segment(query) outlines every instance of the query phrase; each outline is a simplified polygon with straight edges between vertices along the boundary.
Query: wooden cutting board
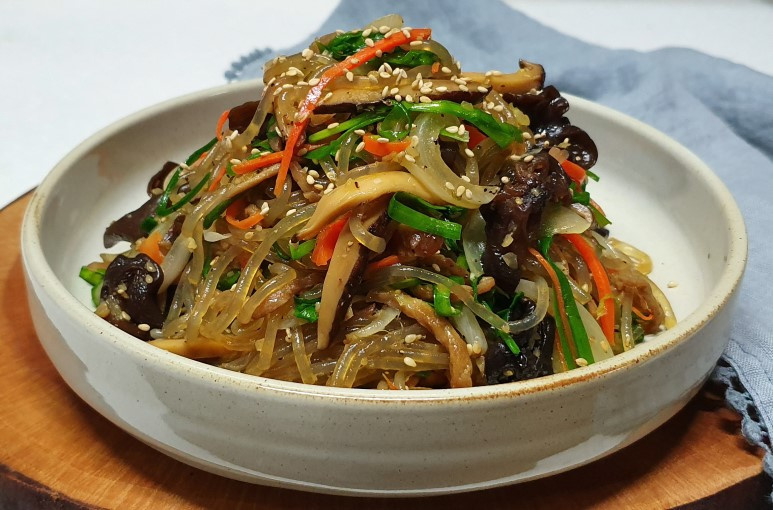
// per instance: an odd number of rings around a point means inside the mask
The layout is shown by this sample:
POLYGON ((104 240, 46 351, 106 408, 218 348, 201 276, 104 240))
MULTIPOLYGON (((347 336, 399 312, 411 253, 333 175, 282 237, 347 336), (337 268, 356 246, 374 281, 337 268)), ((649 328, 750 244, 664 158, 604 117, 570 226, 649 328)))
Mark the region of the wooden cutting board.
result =
POLYGON ((187 466, 163 455, 128 435, 88 407, 65 385, 40 346, 33 329, 26 302, 19 245, 21 219, 29 197, 24 197, 0 212, 0 230, 5 236, 0 259, 0 427, 0 508, 115 508, 128 509, 163 508, 266 509, 363 508, 518 508, 548 509, 573 508, 670 508, 684 505, 695 508, 753 508, 761 505, 771 486, 761 470, 761 452, 750 447, 739 433, 739 417, 724 407, 723 400, 707 387, 678 415, 647 437, 612 456, 570 472, 516 486, 453 496, 397 500, 335 497, 257 486, 216 476, 187 466))

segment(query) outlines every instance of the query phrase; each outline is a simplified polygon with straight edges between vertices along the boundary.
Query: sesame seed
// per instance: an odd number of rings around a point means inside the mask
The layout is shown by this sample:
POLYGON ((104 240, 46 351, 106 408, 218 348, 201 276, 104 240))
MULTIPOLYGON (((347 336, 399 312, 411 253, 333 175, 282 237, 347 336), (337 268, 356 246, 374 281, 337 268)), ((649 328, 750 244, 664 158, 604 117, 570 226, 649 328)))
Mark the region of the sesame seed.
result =
POLYGON ((375 43, 374 42, 372 39, 368 38, 366 38, 364 42, 365 42, 366 46, 371 47, 373 47, 375 43))
POLYGON ((124 311, 122 311, 121 314, 122 319, 126 321, 130 321, 131 319, 130 315, 124 311))
POLYGON ((464 125, 465 124, 460 124, 458 128, 458 134, 460 135, 464 135, 465 131, 466 133, 466 129, 464 125))
POLYGON ((464 193, 466 188, 462 185, 461 185, 457 187, 456 191, 456 195, 459 199, 464 193))
POLYGON ((301 52, 302 57, 306 59, 307 59, 311 58, 314 54, 314 53, 311 49, 307 48, 301 52))
POLYGON ((320 79, 318 78, 313 78, 309 80, 308 83, 311 86, 313 86, 317 85, 320 81, 320 79))
POLYGON ((368 37, 372 32, 373 31, 369 28, 362 32, 362 36, 364 37, 368 37))
POLYGON ((288 210, 285 216, 291 216, 291 215, 296 213, 296 209, 294 208, 292 208, 288 210))
POLYGON ((465 148, 465 154, 469 157, 474 157, 474 154, 472 150, 468 148, 465 148))
POLYGON ((475 344, 473 347, 473 353, 475 354, 479 354, 482 352, 482 348, 479 344, 475 344))
POLYGON ((355 151, 357 153, 361 152, 364 148, 365 147, 365 143, 366 142, 362 141, 356 146, 355 151))
POLYGON ((470 178, 466 175, 462 176, 461 175, 461 179, 469 183, 471 182, 470 178))
POLYGON ((404 158, 408 161, 412 163, 415 163, 416 161, 414 157, 408 154, 405 154, 404 158))
POLYGON ((403 28, 402 31, 403 35, 408 38, 412 37, 411 36, 410 32, 408 28, 403 28))
POLYGON ((286 90, 287 89, 292 89, 293 87, 293 85, 288 83, 289 84, 283 84, 281 88, 286 90))
POLYGON ((333 96, 333 94, 332 92, 328 92, 324 97, 322 101, 324 102, 325 101, 333 96))
POLYGON ((346 76, 347 80, 351 82, 352 82, 354 78, 354 74, 350 71, 347 71, 346 76))
POLYGON ((149 325, 145 323, 141 323, 136 327, 140 330, 146 332, 150 330, 151 329, 149 325))
POLYGON ((402 69, 400 68, 396 68, 390 72, 392 76, 397 76, 401 75, 402 71, 402 69))
POLYGON ((445 86, 437 86, 435 90, 442 93, 446 92, 449 89, 445 86))
POLYGON ((532 136, 531 134, 527 132, 523 132, 522 135, 523 138, 528 140, 532 138, 532 136))
POLYGON ((427 96, 425 95, 422 95, 421 97, 420 95, 419 101, 422 103, 429 103, 433 101, 427 96))
POLYGON ((451 182, 447 181, 445 183, 445 187, 450 190, 453 190, 454 188, 453 184, 451 182))
POLYGON ((379 57, 379 58, 383 56, 383 51, 379 49, 380 50, 376 50, 376 53, 375 51, 377 57, 379 57))
POLYGON ((413 343, 415 341, 419 338, 419 335, 415 334, 409 334, 405 336, 404 342, 407 344, 413 343))
POLYGON ((388 84, 387 87, 386 85, 382 91, 382 96, 388 96, 389 94, 389 89, 390 91, 388 84))
POLYGON ((352 64, 356 64, 355 65, 360 63, 360 60, 357 58, 351 58, 350 61, 352 64))
POLYGON ((392 75, 389 73, 385 71, 383 71, 379 73, 379 76, 384 79, 389 79, 392 75))
POLYGON ((468 344, 470 343, 466 344, 466 347, 469 355, 472 355, 473 353, 473 348, 472 344, 468 344))
POLYGON ((575 156, 575 161, 581 161, 581 157, 579 156, 575 156))
POLYGON ((406 356, 403 360, 405 364, 406 365, 412 367, 416 367, 417 365, 416 361, 412 358, 408 356, 406 356))
POLYGON ((478 92, 485 93, 489 92, 488 91, 488 89, 486 87, 482 86, 478 86, 477 88, 478 92))
POLYGON ((667 287, 670 288, 676 288, 679 284, 676 282, 674 281, 670 281, 667 283, 667 287))
POLYGON ((317 178, 321 175, 317 171, 312 169, 313 170, 308 170, 308 174, 313 177, 316 178, 317 178))
POLYGON ((423 41, 417 40, 410 42, 410 46, 416 47, 417 46, 421 46, 423 43, 423 41))
POLYGON ((196 250, 197 246, 197 244, 193 238, 189 238, 186 245, 187 247, 191 252, 196 250))
POLYGON ((528 155, 523 158, 523 161, 527 163, 531 162, 534 158, 534 156, 532 155, 528 155))
POLYGON ((340 125, 338 122, 334 122, 327 125, 327 129, 333 129, 339 126, 340 125))
POLYGON ((516 154, 510 154, 512 155, 508 156, 508 159, 515 161, 519 161, 523 158, 522 157, 516 154))
POLYGON ((405 101, 411 103, 413 102, 413 97, 410 95, 406 95, 405 97, 405 101))
POLYGON ((249 241, 250 240, 254 237, 254 232, 250 231, 249 231, 244 235, 244 239, 249 241))
POLYGON ((327 195, 328 194, 331 192, 332 192, 333 188, 329 187, 324 190, 323 194, 327 195))
POLYGON ((511 233, 507 233, 501 243, 501 246, 505 248, 509 246, 513 243, 514 239, 511 233))
POLYGON ((349 247, 353 246, 354 242, 350 240, 350 241, 347 242, 347 246, 349 247))
POLYGON ((323 190, 324 186, 321 184, 314 184, 313 188, 314 187, 317 190, 323 190))
POLYGON ((524 201, 523 202, 523 198, 519 197, 516 197, 515 200, 514 200, 517 205, 523 205, 524 201))
POLYGON ((145 282, 149 284, 150 284, 154 281, 152 276, 148 275, 146 275, 145 278, 145 282))
POLYGON ((459 129, 459 126, 450 126, 446 128, 446 131, 450 133, 458 133, 459 129))
POLYGON ((315 179, 311 175, 307 175, 306 180, 306 181, 309 185, 313 185, 315 183, 315 179))
POLYGON ((465 197, 468 199, 472 199, 473 195, 472 191, 470 189, 466 189, 465 193, 465 197))
POLYGON ((437 263, 433 263, 431 267, 432 267, 434 271, 439 272, 441 271, 440 267, 437 263))
POLYGON ((498 112, 502 112, 504 110, 504 106, 502 105, 496 105, 493 109, 498 112))
POLYGON ((452 71, 448 67, 444 66, 441 69, 442 72, 448 74, 450 74, 452 71))
POLYGON ((399 88, 398 87, 394 87, 388 92, 393 95, 397 94, 399 92, 399 88))
POLYGON ((147 271, 152 273, 156 271, 156 269, 154 265, 152 263, 148 262, 145 267, 147 271))
POLYGON ((468 93, 469 89, 466 85, 460 84, 459 87, 460 90, 468 93))
POLYGON ((581 357, 580 357, 575 360, 575 361, 578 366, 583 367, 588 366, 588 362, 585 358, 581 357))
POLYGON ((383 137, 379 137, 378 139, 377 137, 377 142, 382 143, 388 143, 389 141, 389 139, 383 137))
POLYGON ((400 101, 402 100, 402 96, 399 94, 395 94, 395 100, 400 101))
POLYGON ((510 181, 509 177, 505 176, 504 176, 499 180, 504 184, 506 184, 510 182, 510 181))

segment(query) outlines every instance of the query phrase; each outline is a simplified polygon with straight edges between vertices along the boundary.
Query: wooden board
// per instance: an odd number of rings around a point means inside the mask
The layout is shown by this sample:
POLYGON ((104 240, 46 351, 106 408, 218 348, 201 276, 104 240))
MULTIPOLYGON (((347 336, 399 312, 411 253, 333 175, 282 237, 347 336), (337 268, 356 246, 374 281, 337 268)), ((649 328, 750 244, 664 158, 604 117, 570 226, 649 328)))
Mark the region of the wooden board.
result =
POLYGON ((2 352, 0 367, 0 508, 119 508, 123 509, 168 508, 295 508, 307 510, 318 508, 422 508, 491 508, 518 507, 540 509, 595 507, 600 508, 668 508, 683 505, 696 508, 752 508, 760 505, 771 488, 761 469, 761 453, 748 446, 739 433, 739 418, 725 407, 721 399, 707 387, 679 414, 655 432, 635 444, 607 458, 570 472, 521 485, 461 495, 406 500, 362 499, 327 496, 256 486, 219 477, 174 461, 133 438, 90 409, 63 383, 37 341, 27 307, 19 249, 19 231, 28 196, 0 211, 0 231, 5 234, 4 250, 0 254, 0 337, 2 352))

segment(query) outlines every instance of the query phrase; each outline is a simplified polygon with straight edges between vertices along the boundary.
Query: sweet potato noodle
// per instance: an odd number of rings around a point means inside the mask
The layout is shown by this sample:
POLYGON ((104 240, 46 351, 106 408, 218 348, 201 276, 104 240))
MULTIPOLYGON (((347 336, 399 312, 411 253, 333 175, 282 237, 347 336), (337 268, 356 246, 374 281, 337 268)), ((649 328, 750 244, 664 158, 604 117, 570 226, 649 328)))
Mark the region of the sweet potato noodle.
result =
POLYGON ((246 374, 319 385, 389 389, 453 388, 518 381, 587 366, 635 347, 645 336, 673 326, 675 319, 666 298, 647 276, 653 265, 645 253, 609 236, 609 220, 587 190, 598 152, 590 136, 564 116, 570 106, 554 87, 545 85, 543 67, 522 60, 516 72, 467 73, 431 35, 431 29, 404 27, 401 17, 392 14, 361 29, 324 35, 298 54, 278 58, 267 65, 259 100, 235 106, 213 122, 215 137, 181 163, 167 163, 149 180, 147 203, 107 227, 105 247, 124 242, 121 254, 106 254, 80 271, 91 287, 96 313, 121 329, 161 349, 246 374))

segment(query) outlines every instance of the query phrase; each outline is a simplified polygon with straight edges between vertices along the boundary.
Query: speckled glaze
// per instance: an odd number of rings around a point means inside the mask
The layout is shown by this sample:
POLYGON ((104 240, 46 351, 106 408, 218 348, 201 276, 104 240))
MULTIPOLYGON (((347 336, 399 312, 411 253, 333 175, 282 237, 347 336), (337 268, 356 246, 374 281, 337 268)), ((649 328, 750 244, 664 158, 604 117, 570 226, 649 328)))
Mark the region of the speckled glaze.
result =
POLYGON ((77 279, 78 268, 101 252, 101 233, 108 222, 141 203, 146 180, 168 157, 181 159, 210 137, 216 117, 226 108, 259 95, 259 84, 247 82, 205 91, 155 106, 114 124, 84 142, 58 164, 35 193, 23 223, 22 246, 29 301, 39 340, 65 381, 87 403, 118 426, 161 451, 191 465, 235 479, 302 490, 353 495, 427 495, 468 491, 515 483, 570 469, 611 453, 644 436, 676 413, 700 387, 726 346, 735 293, 746 262, 746 237, 742 218, 729 192, 698 158, 656 130, 606 108, 570 96, 572 121, 586 129, 600 146, 602 182, 590 189, 614 221, 613 234, 646 250, 656 262, 653 276, 674 303, 680 324, 627 353, 573 372, 494 387, 402 393, 313 387, 233 373, 158 350, 126 334, 95 316, 88 306, 88 287, 77 279))

